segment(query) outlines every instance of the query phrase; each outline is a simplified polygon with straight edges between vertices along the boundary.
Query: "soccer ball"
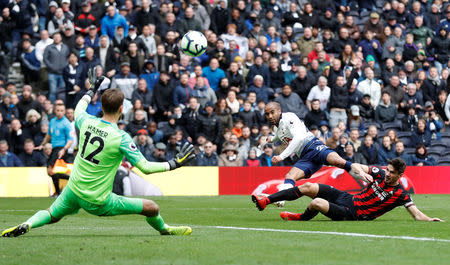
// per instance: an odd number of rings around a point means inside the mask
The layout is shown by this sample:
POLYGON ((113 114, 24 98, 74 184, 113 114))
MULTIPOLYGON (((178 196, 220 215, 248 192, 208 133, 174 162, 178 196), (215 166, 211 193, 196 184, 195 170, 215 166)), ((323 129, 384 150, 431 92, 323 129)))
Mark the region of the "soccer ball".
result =
POLYGON ((180 46, 183 53, 190 56, 195 57, 202 55, 206 50, 207 46, 207 41, 205 36, 201 32, 197 31, 189 31, 182 38, 180 46))

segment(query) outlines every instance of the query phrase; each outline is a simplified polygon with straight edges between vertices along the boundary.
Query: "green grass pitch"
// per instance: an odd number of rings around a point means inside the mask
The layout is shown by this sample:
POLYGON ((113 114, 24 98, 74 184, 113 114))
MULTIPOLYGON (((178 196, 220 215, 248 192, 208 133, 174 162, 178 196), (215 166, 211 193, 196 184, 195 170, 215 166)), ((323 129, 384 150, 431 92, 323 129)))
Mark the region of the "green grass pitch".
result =
MULTIPOLYGON (((417 207, 430 216, 445 219, 444 223, 415 222, 403 207, 399 207, 375 221, 367 222, 333 222, 320 215, 311 222, 285 222, 279 218, 280 209, 271 207, 262 212, 258 212, 250 200, 250 196, 186 197, 152 197, 160 206, 162 215, 168 224, 185 224, 193 227, 193 234, 188 237, 177 237, 161 236, 148 225, 142 216, 133 215, 113 217, 98 217, 90 215, 83 211, 76 215, 66 217, 58 223, 33 230, 24 236, 16 238, 0 238, 0 264, 200 264, 405 264, 450 264, 450 195, 413 195, 417 207), (407 236, 417 238, 425 238, 425 241, 400 238, 389 238, 359 237, 340 234, 345 232, 389 236, 407 236), (289 231, 238 230, 226 228, 217 228, 216 226, 289 230, 289 231), (318 234, 292 231, 323 231, 340 232, 335 234, 318 234), (431 237, 442 241, 430 241, 431 237)), ((24 221, 37 210, 47 208, 54 199, 48 198, 0 198, 0 229, 4 229, 24 221)), ((296 201, 287 203, 285 209, 291 211, 302 211, 310 200, 308 197, 296 201)))

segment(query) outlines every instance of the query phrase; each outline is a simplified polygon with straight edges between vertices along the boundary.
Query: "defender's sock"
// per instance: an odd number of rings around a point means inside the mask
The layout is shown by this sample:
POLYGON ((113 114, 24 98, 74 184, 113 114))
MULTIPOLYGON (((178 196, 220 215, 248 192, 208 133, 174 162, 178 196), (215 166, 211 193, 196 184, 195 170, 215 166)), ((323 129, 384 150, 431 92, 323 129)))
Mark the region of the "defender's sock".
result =
POLYGON ((295 181, 292 179, 285 179, 284 184, 291 184, 294 188, 295 186, 295 181))
POLYGON ((269 196, 268 197, 268 198, 271 204, 272 203, 285 200, 290 201, 295 200, 299 198, 303 195, 298 188, 299 187, 293 187, 293 188, 282 190, 269 196))
POLYGON ((315 209, 311 209, 307 208, 304 212, 304 213, 301 214, 300 220, 303 221, 308 221, 315 217, 319 212, 316 210, 315 209))
POLYGON ((167 230, 167 226, 164 221, 162 217, 161 217, 159 213, 157 216, 150 217, 146 217, 146 219, 147 223, 153 227, 156 230, 160 232, 163 232, 167 230))
POLYGON ((40 210, 26 221, 26 222, 31 224, 31 228, 36 228, 50 223, 51 221, 51 217, 50 213, 46 210, 40 210))

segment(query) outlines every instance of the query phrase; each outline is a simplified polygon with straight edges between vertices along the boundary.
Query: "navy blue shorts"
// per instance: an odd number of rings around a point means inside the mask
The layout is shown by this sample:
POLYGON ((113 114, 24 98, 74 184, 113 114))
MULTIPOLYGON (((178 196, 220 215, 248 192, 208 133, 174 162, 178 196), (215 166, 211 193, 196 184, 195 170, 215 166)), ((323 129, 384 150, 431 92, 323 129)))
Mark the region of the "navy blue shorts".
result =
POLYGON ((329 202, 330 206, 327 216, 336 221, 349 220, 356 220, 356 213, 353 202, 353 196, 346 192, 336 189, 331 186, 323 184, 319 184, 319 190, 316 198, 321 198, 326 200, 329 202))
POLYGON ((308 178, 317 171, 325 164, 327 164, 327 156, 331 153, 335 151, 326 146, 323 142, 316 138, 315 138, 306 144, 306 145, 301 154, 301 158, 293 166, 300 169, 305 172, 305 178, 308 178))

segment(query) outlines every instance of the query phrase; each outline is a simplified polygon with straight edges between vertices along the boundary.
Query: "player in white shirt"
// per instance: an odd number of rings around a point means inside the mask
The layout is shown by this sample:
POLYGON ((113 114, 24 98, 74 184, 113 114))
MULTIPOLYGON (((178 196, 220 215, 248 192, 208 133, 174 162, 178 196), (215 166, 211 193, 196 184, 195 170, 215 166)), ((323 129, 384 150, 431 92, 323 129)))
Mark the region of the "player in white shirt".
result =
MULTIPOLYGON (((362 169, 361 164, 352 163, 343 159, 333 150, 328 147, 320 140, 313 135, 306 127, 304 123, 293 112, 282 113, 280 104, 276 102, 270 102, 266 105, 265 112, 266 119, 272 124, 275 136, 271 136, 267 137, 266 142, 273 142, 280 141, 284 144, 288 144, 286 148, 280 155, 272 157, 272 164, 277 164, 294 153, 300 158, 286 175, 284 184, 279 185, 278 189, 283 190, 295 187, 295 182, 304 178, 308 178, 322 167, 323 164, 342 168, 363 176, 367 175, 362 169)), ((252 200, 260 210, 264 209, 266 205, 270 203, 270 197, 256 195, 252 195, 252 200), (264 207, 260 206, 264 203, 264 207)), ((292 192, 298 192, 298 189, 292 189, 292 192)), ((278 202, 279 206, 285 205, 278 202)))

